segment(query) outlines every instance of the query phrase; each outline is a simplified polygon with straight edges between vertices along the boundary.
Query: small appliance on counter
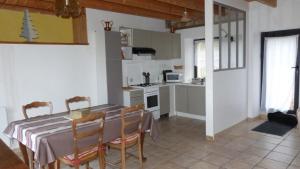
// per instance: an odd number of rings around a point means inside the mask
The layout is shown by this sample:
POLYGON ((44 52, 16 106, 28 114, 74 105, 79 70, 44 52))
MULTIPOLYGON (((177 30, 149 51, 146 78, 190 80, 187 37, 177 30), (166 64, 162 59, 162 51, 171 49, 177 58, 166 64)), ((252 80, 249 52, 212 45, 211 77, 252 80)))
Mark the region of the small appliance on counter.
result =
POLYGON ((167 83, 165 82, 167 82, 166 74, 174 71, 170 70, 163 70, 162 74, 163 72, 163 82, 167 83))
POLYGON ((169 83, 178 83, 183 82, 183 75, 180 73, 172 72, 168 72, 170 73, 166 73, 166 82, 169 83))
POLYGON ((193 78, 192 80, 192 84, 196 84, 205 85, 205 78, 193 78))

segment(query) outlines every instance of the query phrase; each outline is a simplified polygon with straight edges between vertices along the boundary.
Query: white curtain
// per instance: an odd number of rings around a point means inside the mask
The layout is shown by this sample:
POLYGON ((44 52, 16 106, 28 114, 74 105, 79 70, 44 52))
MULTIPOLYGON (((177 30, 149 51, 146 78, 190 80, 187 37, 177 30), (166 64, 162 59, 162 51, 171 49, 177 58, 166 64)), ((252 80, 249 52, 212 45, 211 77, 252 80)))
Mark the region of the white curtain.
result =
POLYGON ((295 73, 295 69, 291 68, 296 66, 297 55, 298 45, 298 35, 296 36, 277 37, 271 38, 266 38, 265 42, 266 46, 265 51, 265 97, 265 109, 269 112, 276 110, 282 111, 283 112, 291 109, 293 105, 294 97, 295 73))

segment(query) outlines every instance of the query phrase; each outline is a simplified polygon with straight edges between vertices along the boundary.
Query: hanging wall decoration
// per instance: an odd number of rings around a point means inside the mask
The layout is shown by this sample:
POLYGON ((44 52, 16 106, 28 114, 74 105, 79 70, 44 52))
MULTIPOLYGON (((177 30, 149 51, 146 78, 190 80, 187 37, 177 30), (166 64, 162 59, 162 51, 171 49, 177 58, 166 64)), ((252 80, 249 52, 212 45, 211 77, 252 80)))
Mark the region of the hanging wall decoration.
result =
POLYGON ((32 25, 32 21, 30 16, 29 11, 28 9, 25 9, 24 14, 23 20, 23 24, 22 31, 20 36, 26 39, 28 43, 33 41, 33 39, 37 39, 38 37, 38 33, 34 26, 32 25))

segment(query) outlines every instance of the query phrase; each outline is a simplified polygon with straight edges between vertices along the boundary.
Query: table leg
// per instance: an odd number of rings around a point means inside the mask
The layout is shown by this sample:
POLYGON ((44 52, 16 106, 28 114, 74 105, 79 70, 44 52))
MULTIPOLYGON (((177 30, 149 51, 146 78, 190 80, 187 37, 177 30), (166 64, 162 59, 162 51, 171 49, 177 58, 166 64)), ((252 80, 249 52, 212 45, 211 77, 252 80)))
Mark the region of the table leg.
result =
POLYGON ((56 161, 49 164, 48 165, 48 169, 55 169, 56 167, 55 166, 56 162, 56 161))
POLYGON ((26 146, 24 145, 20 142, 18 142, 20 150, 22 154, 24 161, 27 166, 29 166, 29 161, 28 157, 27 150, 26 146))
POLYGON ((141 134, 141 149, 143 161, 144 163, 147 159, 144 155, 144 142, 145 134, 143 131, 141 134))

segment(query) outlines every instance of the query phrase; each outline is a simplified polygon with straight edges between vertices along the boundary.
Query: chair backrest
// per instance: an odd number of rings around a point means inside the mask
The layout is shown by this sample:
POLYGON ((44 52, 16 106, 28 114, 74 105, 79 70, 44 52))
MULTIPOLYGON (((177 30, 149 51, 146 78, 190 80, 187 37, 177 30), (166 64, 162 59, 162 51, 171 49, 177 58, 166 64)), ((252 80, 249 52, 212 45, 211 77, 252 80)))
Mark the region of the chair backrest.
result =
POLYGON ((74 158, 77 159, 79 154, 87 150, 94 149, 92 148, 98 147, 99 149, 102 148, 103 140, 103 133, 105 118, 105 113, 101 112, 97 113, 92 113, 85 117, 78 119, 73 120, 72 123, 73 140, 73 144, 74 158), (77 146, 79 145, 81 140, 85 140, 90 138, 93 137, 97 137, 98 142, 96 143, 91 143, 90 145, 84 144, 86 146, 82 147, 77 146), (81 126, 84 128, 80 131, 79 127, 77 126, 81 126), (88 125, 92 125, 93 127, 92 127, 88 125))
POLYGON ((65 103, 68 111, 70 112, 71 111, 70 104, 75 103, 82 102, 86 102, 88 103, 88 107, 91 107, 91 104, 90 97, 75 96, 75 97, 67 99, 66 99, 65 103))
POLYGON ((29 104, 22 106, 23 116, 24 114, 25 119, 31 118, 28 115, 28 110, 31 109, 37 108, 48 107, 49 109, 49 113, 47 114, 52 114, 53 112, 53 106, 51 102, 42 102, 37 101, 33 102, 29 104))
POLYGON ((127 136, 128 135, 136 133, 141 134, 142 130, 142 125, 144 113, 144 104, 138 104, 140 105, 135 105, 121 110, 121 135, 124 140, 127 136))

